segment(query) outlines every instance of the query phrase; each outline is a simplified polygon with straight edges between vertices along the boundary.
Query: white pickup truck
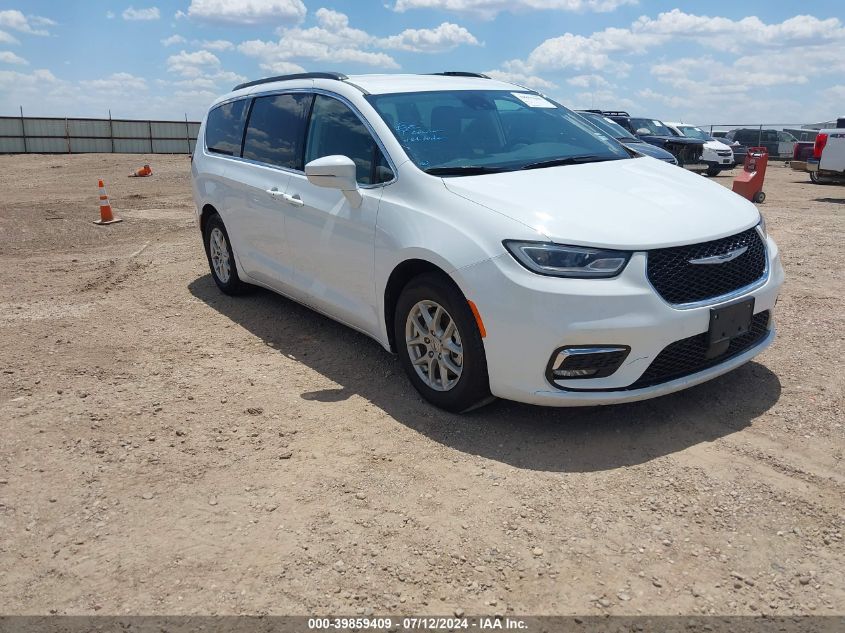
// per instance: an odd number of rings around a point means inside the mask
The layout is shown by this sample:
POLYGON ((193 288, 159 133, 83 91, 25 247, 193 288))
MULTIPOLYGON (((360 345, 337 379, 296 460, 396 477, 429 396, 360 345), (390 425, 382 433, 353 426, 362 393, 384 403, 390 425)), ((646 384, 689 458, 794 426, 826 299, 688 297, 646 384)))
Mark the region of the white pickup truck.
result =
POLYGON ((807 169, 813 182, 817 183, 840 179, 845 177, 845 128, 820 129, 816 138, 812 156, 807 161, 807 169))

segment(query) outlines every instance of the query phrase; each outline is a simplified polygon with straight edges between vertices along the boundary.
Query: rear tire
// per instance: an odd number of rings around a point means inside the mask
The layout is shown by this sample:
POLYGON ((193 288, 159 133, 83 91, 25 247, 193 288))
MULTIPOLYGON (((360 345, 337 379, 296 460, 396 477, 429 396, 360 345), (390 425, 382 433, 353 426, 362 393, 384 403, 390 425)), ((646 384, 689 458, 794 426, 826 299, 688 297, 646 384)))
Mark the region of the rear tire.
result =
POLYGON ((426 273, 411 280, 401 292, 394 316, 394 338, 401 363, 412 384, 423 397, 436 406, 451 412, 465 412, 491 401, 485 351, 477 323, 467 300, 452 281, 440 274, 426 273))
POLYGON ((239 279, 230 240, 224 224, 219 215, 215 213, 206 221, 203 233, 204 245, 212 276, 219 289, 227 295, 238 295, 243 294, 249 290, 250 286, 239 279))

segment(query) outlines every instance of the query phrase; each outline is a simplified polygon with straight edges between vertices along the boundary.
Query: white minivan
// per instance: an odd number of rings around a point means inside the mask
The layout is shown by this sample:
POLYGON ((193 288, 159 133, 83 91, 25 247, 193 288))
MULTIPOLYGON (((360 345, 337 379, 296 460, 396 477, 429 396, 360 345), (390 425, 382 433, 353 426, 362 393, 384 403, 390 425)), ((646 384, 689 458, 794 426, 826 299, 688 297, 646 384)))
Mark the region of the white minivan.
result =
POLYGON ((784 277, 779 254, 756 207, 722 186, 624 147, 576 114, 535 91, 472 73, 453 72, 428 75, 344 75, 337 73, 305 73, 250 82, 215 101, 203 122, 192 162, 193 194, 213 280, 225 294, 237 294, 252 285, 265 287, 307 305, 375 339, 398 356, 413 385, 429 402, 452 411, 467 411, 496 397, 549 406, 597 405, 639 400, 677 391, 731 371, 763 351, 775 338, 772 312, 784 277))

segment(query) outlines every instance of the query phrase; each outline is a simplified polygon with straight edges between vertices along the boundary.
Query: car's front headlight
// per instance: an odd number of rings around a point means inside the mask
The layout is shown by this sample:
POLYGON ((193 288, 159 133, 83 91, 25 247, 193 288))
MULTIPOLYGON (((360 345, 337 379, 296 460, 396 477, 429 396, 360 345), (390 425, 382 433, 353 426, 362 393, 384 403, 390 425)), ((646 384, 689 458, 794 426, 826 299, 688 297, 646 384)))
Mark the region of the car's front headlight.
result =
POLYGON ((544 275, 574 278, 605 278, 617 276, 624 268, 631 256, 631 252, 561 245, 543 242, 530 242, 506 240, 503 244, 516 260, 533 272, 544 275))

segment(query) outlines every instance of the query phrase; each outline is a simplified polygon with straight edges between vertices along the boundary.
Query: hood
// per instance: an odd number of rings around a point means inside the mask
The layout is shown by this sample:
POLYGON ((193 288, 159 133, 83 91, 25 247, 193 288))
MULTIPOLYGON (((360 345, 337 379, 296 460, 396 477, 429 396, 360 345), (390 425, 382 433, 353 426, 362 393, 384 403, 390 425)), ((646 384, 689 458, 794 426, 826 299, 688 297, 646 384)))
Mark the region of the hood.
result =
POLYGON ((709 141, 705 142, 704 147, 715 151, 732 149, 729 145, 714 139, 709 141))
POLYGON ((684 137, 674 136, 642 135, 638 137, 647 142, 662 145, 673 143, 677 146, 704 146, 704 141, 684 137))
POLYGON ((453 193, 513 219, 538 232, 538 238, 566 244, 635 250, 642 250, 707 241, 735 234, 757 224, 760 216, 754 205, 722 186, 691 172, 651 158, 645 157, 623 160, 443 179, 446 188, 453 193))
POLYGON ((626 140, 619 140, 622 144, 629 147, 635 151, 662 160, 675 162, 675 157, 669 152, 663 149, 639 139, 626 138, 626 140))

